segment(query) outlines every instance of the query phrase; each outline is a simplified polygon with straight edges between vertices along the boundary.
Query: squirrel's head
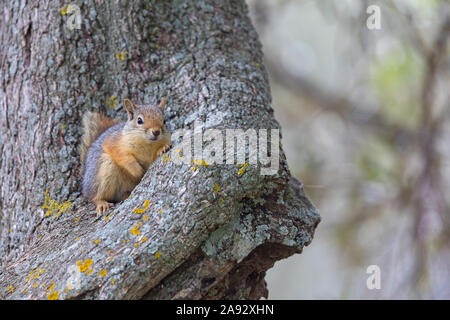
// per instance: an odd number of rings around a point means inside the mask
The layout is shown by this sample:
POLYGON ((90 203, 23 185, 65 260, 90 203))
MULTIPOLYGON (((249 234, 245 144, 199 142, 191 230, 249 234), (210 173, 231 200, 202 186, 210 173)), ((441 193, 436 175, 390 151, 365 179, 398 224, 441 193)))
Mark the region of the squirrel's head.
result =
POLYGON ((126 130, 148 141, 156 141, 161 139, 166 130, 164 123, 164 117, 163 113, 166 100, 164 97, 158 106, 150 105, 135 105, 131 100, 127 99, 124 100, 124 105, 128 115, 128 118, 126 126, 126 130))

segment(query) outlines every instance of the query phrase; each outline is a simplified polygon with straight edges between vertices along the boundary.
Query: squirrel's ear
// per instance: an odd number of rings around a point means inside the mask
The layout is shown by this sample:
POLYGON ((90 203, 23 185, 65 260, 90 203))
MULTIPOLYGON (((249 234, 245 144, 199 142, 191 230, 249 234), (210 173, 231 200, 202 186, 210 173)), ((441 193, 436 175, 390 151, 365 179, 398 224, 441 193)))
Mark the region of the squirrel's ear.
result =
POLYGON ((159 108, 163 111, 164 111, 166 100, 166 99, 164 96, 161 100, 160 105, 159 103, 159 108))
POLYGON ((130 100, 128 99, 124 99, 124 105, 127 112, 130 120, 133 118, 134 113, 136 109, 136 107, 134 103, 130 100))

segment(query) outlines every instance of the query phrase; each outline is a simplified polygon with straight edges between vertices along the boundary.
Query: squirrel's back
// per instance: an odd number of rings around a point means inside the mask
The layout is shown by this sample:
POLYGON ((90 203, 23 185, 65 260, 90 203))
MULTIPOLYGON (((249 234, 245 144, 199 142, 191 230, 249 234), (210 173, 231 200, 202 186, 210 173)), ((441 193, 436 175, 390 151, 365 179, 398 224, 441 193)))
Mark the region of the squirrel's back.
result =
POLYGON ((88 112, 83 115, 82 122, 83 134, 81 143, 80 147, 80 151, 81 163, 84 164, 88 153, 89 148, 99 136, 109 128, 115 125, 120 122, 120 120, 111 118, 99 113, 95 112, 88 112))
POLYGON ((98 168, 99 160, 104 151, 103 150, 103 144, 106 138, 114 134, 120 134, 125 126, 125 122, 119 122, 100 134, 100 136, 89 146, 88 151, 85 158, 84 167, 82 187, 82 192, 85 197, 91 198, 93 194, 93 189, 98 168))
POLYGON ((119 120, 111 118, 96 112, 86 112, 83 117, 82 120, 83 135, 80 147, 80 156, 83 169, 83 174, 82 193, 88 197, 92 194, 92 189, 94 182, 97 161, 101 154, 103 140, 108 136, 107 132, 120 122, 119 120), (99 141, 102 136, 104 137, 99 141))

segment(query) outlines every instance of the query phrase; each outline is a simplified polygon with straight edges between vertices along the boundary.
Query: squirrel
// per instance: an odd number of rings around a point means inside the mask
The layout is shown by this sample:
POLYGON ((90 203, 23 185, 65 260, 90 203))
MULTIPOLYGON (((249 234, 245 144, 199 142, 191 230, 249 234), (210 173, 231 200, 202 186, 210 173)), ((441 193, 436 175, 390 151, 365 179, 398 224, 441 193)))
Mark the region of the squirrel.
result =
POLYGON ((95 112, 88 112, 84 114, 82 122, 83 132, 82 141, 80 147, 80 156, 84 170, 82 180, 82 194, 88 199, 96 204, 97 217, 101 215, 108 210, 111 204, 126 199, 134 188, 138 184, 150 165, 161 155, 171 147, 171 136, 164 124, 164 109, 166 100, 164 97, 158 106, 148 105, 136 105, 129 99, 124 99, 124 104, 128 117, 126 123, 95 112))

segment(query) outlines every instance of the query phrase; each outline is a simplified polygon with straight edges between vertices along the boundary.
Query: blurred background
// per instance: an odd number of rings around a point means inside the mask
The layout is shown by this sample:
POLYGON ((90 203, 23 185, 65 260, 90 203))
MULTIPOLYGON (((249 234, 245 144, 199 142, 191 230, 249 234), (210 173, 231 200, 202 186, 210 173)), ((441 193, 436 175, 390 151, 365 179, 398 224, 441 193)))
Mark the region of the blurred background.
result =
POLYGON ((381 1, 345 0, 247 0, 253 22, 259 34, 265 56, 265 64, 270 77, 275 115, 282 127, 282 142, 292 174, 303 182, 305 192, 319 210, 322 218, 311 245, 305 248, 303 253, 278 262, 266 275, 270 299, 450 299, 450 62, 450 4, 448 0, 385 0, 381 1), (375 264, 381 269, 381 289, 369 290, 366 285, 367 267, 375 264), (371 29, 375 12, 368 9, 372 4, 379 8, 381 29, 371 29))

